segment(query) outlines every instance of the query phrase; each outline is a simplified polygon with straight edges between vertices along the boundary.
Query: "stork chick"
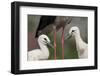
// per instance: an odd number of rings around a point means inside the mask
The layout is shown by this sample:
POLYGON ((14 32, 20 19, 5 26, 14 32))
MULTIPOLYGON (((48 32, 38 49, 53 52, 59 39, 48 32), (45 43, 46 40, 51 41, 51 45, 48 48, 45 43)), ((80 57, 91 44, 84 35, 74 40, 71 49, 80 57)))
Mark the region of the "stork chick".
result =
POLYGON ((28 52, 28 59, 29 61, 36 60, 44 60, 49 58, 49 50, 47 46, 47 45, 51 47, 53 47, 50 43, 50 39, 45 35, 43 34, 39 36, 38 39, 38 43, 40 47, 40 49, 35 49, 31 51, 28 52))
POLYGON ((79 58, 87 58, 88 56, 88 44, 82 40, 81 36, 80 35, 80 31, 78 27, 76 26, 72 27, 71 28, 69 31, 69 34, 68 34, 66 39, 68 39, 72 37, 74 37, 75 38, 76 46, 79 58))

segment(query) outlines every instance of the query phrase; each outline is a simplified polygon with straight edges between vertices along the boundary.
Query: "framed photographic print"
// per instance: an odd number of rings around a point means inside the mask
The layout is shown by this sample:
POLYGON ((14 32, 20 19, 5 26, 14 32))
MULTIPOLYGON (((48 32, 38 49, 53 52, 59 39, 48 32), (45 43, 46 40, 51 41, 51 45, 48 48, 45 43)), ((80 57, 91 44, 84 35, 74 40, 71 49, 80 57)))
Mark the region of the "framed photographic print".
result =
POLYGON ((95 6, 91 6, 71 5, 51 4, 44 3, 40 3, 22 2, 12 2, 11 5, 11 53, 11 72, 14 74, 36 73, 51 72, 65 71, 80 70, 97 69, 97 7, 95 6))

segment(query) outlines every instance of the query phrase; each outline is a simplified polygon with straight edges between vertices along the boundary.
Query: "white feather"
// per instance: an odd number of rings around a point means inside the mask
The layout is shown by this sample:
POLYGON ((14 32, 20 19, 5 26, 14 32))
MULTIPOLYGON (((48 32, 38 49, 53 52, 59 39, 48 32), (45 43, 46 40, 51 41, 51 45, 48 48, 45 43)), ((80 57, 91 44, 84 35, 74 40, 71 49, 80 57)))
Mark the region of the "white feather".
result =
POLYGON ((80 31, 78 27, 75 26, 71 28, 69 32, 69 34, 70 34, 75 38, 76 46, 79 58, 88 58, 88 47, 87 43, 85 43, 82 39, 80 35, 80 31), (74 32, 71 31, 75 30, 74 31, 74 32))
POLYGON ((40 47, 40 49, 35 49, 31 51, 28 52, 28 60, 32 61, 33 60, 42 60, 50 58, 49 57, 49 51, 47 47, 47 43, 51 43, 50 42, 49 38, 45 35, 40 35, 38 39, 38 43, 40 47), (46 38, 46 40, 43 39, 46 38))

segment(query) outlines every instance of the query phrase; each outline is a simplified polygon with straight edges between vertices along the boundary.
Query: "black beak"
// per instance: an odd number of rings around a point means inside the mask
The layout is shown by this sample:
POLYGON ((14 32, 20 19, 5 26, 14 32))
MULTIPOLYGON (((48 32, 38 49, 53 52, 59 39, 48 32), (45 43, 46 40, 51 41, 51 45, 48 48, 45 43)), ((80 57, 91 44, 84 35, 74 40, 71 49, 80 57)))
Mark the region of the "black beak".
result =
POLYGON ((47 43, 47 46, 53 48, 55 47, 50 43, 47 43))
POLYGON ((67 34, 68 35, 64 38, 66 39, 70 39, 72 36, 73 35, 67 34))

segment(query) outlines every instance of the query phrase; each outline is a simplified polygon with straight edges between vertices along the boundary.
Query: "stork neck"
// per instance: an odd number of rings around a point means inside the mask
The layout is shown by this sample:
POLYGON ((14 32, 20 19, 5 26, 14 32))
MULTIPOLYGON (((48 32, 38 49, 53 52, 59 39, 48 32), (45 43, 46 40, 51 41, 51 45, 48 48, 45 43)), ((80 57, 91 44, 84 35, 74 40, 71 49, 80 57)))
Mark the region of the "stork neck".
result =
POLYGON ((38 42, 41 50, 46 57, 50 56, 49 55, 49 51, 46 45, 40 42, 38 42))
POLYGON ((79 58, 80 56, 83 52, 83 50, 81 50, 83 45, 84 45, 84 43, 80 35, 80 33, 76 35, 75 36, 76 46, 79 58))
POLYGON ((76 47, 79 48, 80 48, 83 43, 83 41, 80 35, 80 33, 79 33, 75 35, 76 47))
POLYGON ((80 35, 80 33, 76 34, 75 35, 75 39, 79 41, 83 41, 80 35))

